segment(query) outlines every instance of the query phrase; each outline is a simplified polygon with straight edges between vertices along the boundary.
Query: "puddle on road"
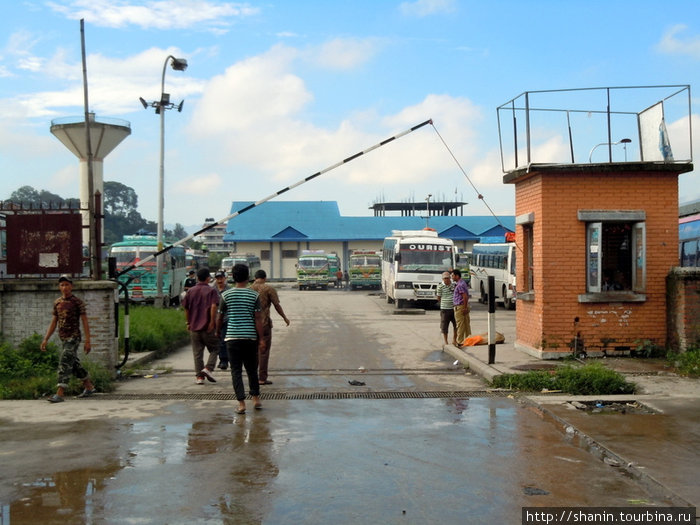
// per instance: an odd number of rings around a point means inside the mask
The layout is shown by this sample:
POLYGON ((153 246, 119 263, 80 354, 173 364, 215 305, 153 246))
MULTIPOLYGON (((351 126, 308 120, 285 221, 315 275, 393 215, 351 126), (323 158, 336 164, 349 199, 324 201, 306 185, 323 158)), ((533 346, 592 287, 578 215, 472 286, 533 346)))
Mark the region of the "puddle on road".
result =
POLYGON ((536 497, 538 505, 619 505, 631 498, 649 498, 641 488, 562 438, 560 432, 511 400, 500 398, 445 399, 268 401, 264 410, 236 416, 229 402, 176 403, 165 405, 159 416, 133 422, 76 424, 53 431, 18 425, 0 429, 0 451, 4 469, 18 468, 10 488, 6 476, 0 477, 0 523, 159 523, 209 522, 262 523, 335 522, 392 522, 393 518, 419 522, 490 522, 509 522, 536 497), (21 449, 22 437, 32 433, 32 442, 21 449), (500 505, 492 505, 488 495, 498 494, 500 505))
POLYGON ((452 364, 454 358, 445 352, 441 350, 437 350, 432 352, 426 356, 425 361, 432 362, 443 362, 452 364))
POLYGON ((584 412, 591 414, 656 414, 656 411, 637 401, 611 401, 598 400, 594 401, 572 401, 567 404, 572 407, 584 412))

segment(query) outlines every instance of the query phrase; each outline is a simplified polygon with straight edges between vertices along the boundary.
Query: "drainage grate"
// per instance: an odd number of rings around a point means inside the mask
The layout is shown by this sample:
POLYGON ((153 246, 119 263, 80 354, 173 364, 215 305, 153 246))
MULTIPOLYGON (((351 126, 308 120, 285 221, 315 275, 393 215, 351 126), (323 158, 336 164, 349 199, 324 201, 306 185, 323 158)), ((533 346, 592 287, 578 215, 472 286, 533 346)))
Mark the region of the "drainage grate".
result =
MULTIPOLYGON (((505 397, 514 393, 505 391, 427 391, 423 392, 413 391, 359 391, 357 392, 264 392, 259 396, 263 400, 327 400, 350 399, 424 399, 447 398, 484 398, 505 397)), ((101 394, 94 397, 106 400, 235 400, 235 394, 222 392, 212 393, 125 393, 101 394)))

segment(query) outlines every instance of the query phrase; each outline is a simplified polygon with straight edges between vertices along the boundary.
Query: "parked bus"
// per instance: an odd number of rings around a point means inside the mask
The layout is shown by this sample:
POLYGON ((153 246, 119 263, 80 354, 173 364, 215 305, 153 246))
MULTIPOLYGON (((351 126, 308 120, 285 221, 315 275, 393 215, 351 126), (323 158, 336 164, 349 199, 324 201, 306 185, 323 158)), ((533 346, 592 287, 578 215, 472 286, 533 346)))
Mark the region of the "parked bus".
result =
POLYGON ((516 258, 514 241, 509 243, 486 244, 478 243, 473 246, 472 251, 470 270, 471 276, 471 289, 479 294, 479 301, 484 303, 488 302, 488 277, 493 275, 495 283, 495 301, 503 303, 504 307, 511 310, 515 308, 516 290, 516 281, 515 264, 516 258))
MULTIPOLYGON (((176 246, 160 256, 162 267, 163 281, 162 288, 165 304, 178 304, 187 270, 186 263, 185 248, 181 246, 176 246)), ((118 272, 142 260, 158 251, 157 237, 150 235, 125 235, 122 241, 113 244, 109 250, 109 256, 116 258, 116 268, 118 272)), ((128 286, 130 300, 136 302, 153 302, 157 294, 157 271, 156 260, 154 259, 129 271, 120 277, 121 281, 125 282, 129 277, 133 277, 128 286)))
POLYGON ((457 260, 455 247, 452 240, 438 237, 437 232, 431 229, 411 231, 393 230, 391 236, 384 239, 382 257, 381 284, 388 303, 395 303, 398 308, 406 306, 407 302, 426 301, 433 302, 437 300, 436 289, 441 280, 441 273, 454 269, 457 260))
POLYGON ((235 264, 243 264, 248 266, 250 275, 249 277, 251 282, 253 281, 255 272, 261 268, 260 258, 258 256, 251 254, 241 254, 233 253, 221 260, 220 269, 226 272, 228 282, 232 282, 232 269, 235 264))
MULTIPOLYGON (((339 281, 337 273, 341 269, 340 262, 338 255, 334 253, 328 254, 330 279, 329 284, 332 284, 336 289, 339 285, 339 281)), ((342 279, 339 280, 342 281, 342 279)))
POLYGON ((700 267, 700 213, 688 216, 679 219, 679 255, 680 265, 684 267, 700 267))
POLYGON ((201 268, 208 268, 208 255, 201 253, 199 253, 192 249, 186 249, 186 271, 194 270, 196 271, 201 268))
POLYGON ((381 256, 379 252, 367 250, 354 250, 351 254, 349 260, 349 282, 351 290, 359 288, 381 288, 381 256))
POLYGON ((319 288, 326 290, 330 281, 330 265, 328 256, 323 250, 303 250, 297 261, 297 281, 299 290, 311 288, 319 288))

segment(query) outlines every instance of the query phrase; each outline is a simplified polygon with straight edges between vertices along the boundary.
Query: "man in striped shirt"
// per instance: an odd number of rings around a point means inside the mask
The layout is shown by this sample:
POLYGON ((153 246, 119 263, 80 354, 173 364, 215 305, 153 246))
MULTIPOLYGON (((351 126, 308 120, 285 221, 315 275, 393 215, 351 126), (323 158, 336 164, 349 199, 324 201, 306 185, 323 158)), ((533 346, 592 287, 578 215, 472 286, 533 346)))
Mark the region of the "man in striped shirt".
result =
POLYGON ((262 338, 264 315, 260 307, 259 296, 256 291, 248 288, 249 270, 247 266, 242 264, 235 264, 232 270, 232 275, 234 282, 234 287, 222 292, 217 323, 217 331, 221 330, 225 318, 227 322, 226 332, 224 337, 229 355, 233 387, 238 403, 237 414, 244 414, 246 409, 245 400, 245 390, 242 377, 242 368, 245 367, 249 385, 249 392, 253 400, 254 409, 262 409, 259 395, 260 391, 258 375, 258 347, 265 343, 262 338))
POLYGON ((440 327, 444 340, 444 344, 448 346, 448 333, 449 325, 453 326, 453 339, 452 344, 456 346, 457 342, 456 320, 454 314, 454 308, 453 297, 455 285, 451 280, 450 273, 446 271, 442 275, 442 282, 438 284, 436 292, 440 310, 440 327))

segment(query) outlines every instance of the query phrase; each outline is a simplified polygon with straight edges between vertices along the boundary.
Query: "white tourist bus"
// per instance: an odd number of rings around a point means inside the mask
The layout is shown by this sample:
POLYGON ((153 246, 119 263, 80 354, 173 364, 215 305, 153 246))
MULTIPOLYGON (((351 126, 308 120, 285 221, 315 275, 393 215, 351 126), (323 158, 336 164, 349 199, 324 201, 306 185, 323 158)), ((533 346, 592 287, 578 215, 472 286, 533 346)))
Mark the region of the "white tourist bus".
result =
POLYGON ((515 243, 506 243, 486 244, 478 243, 473 245, 470 269, 471 279, 471 289, 478 293, 479 301, 484 303, 488 302, 488 276, 493 276, 495 283, 495 300, 503 303, 504 307, 511 310, 515 308, 516 286, 515 259, 516 261, 515 243))
POLYGON ((438 237, 437 232, 431 229, 405 231, 393 230, 391 236, 383 239, 381 283, 388 303, 395 303, 398 308, 405 307, 408 301, 425 301, 434 302, 437 298, 436 292, 437 286, 441 281, 441 274, 454 268, 456 263, 456 250, 452 240, 438 237))

